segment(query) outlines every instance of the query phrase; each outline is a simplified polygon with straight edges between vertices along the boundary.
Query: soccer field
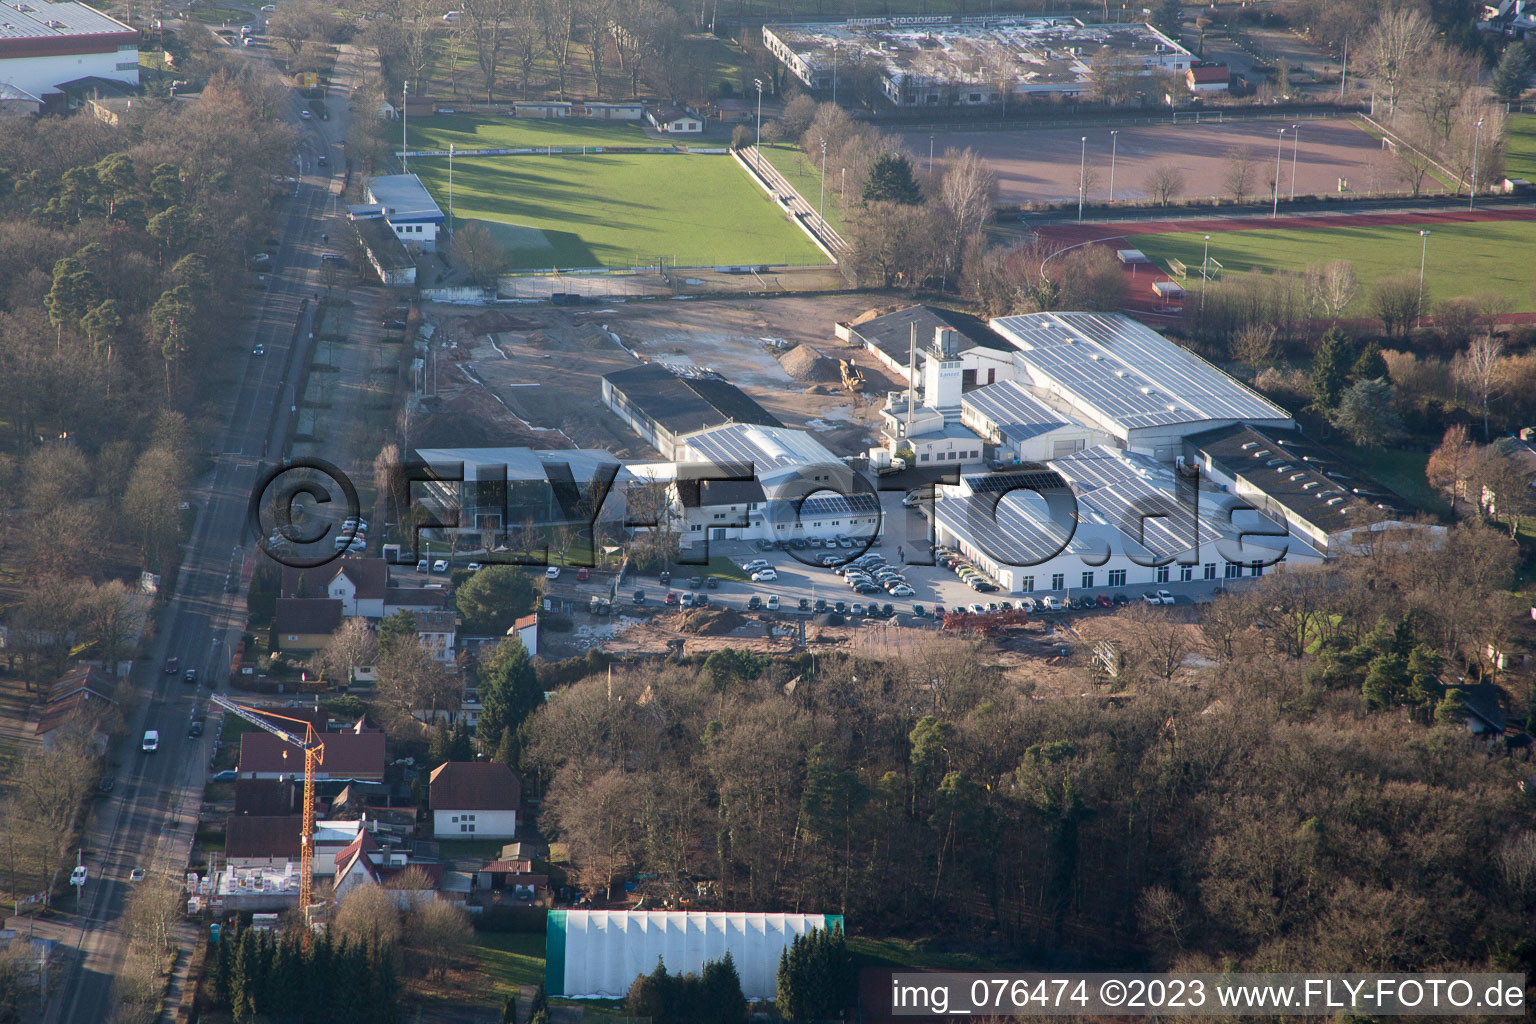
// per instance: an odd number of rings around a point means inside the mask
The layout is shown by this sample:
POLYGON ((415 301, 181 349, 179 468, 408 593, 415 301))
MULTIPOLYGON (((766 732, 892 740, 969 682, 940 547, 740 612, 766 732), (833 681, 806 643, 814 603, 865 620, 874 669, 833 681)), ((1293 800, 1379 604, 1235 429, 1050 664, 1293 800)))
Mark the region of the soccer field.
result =
MULTIPOLYGON (((475 219, 488 223, 509 248, 510 269, 621 267, 655 264, 660 258, 678 266, 761 264, 817 265, 828 261, 727 155, 605 154, 466 158, 454 160, 453 210, 457 226, 475 219)), ((448 208, 448 160, 419 158, 410 164, 446 212, 448 208)))
POLYGON ((1513 178, 1522 178, 1528 181, 1536 179, 1536 115, 1517 115, 1509 118, 1509 130, 1506 153, 1506 176, 1513 178))
POLYGON ((628 146, 672 146, 672 140, 648 136, 639 122, 595 121, 587 120, 489 117, 482 115, 440 115, 412 120, 408 125, 408 138, 412 149, 446 150, 451 142, 459 148, 509 149, 548 146, 558 147, 623 145, 628 146))
MULTIPOLYGON (((1343 259, 1352 263, 1361 284, 1361 293, 1349 310, 1352 315, 1369 315, 1369 291, 1375 280, 1397 274, 1418 275, 1421 255, 1420 224, 1399 224, 1390 226, 1344 227, 1303 230, 1232 230, 1210 235, 1210 256, 1228 272, 1285 270, 1300 271, 1315 263, 1343 259)), ((1501 293, 1513 302, 1516 312, 1533 309, 1529 254, 1536 250, 1536 221, 1479 221, 1431 225, 1424 265, 1425 308, 1440 300, 1490 291, 1501 293)), ((1141 250, 1164 269, 1170 258, 1182 260, 1197 278, 1204 245, 1204 232, 1129 235, 1124 244, 1141 250)))

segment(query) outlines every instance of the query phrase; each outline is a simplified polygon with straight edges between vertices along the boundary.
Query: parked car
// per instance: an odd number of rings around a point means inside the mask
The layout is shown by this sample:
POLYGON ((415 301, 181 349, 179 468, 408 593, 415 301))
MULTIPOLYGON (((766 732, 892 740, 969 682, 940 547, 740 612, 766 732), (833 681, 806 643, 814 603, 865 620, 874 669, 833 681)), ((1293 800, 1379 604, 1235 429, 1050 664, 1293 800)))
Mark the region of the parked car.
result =
POLYGON ((632 600, 635 605, 643 605, 645 600, 645 590, 636 590, 633 594, 632 600))
POLYGON ((809 599, 803 597, 798 600, 798 610, 802 612, 808 611, 811 607, 811 603, 809 599))
POLYGON ((696 608, 706 607, 710 605, 710 600, 707 593, 696 593, 694 596, 694 604, 696 608))
POLYGON ((861 602, 854 602, 851 606, 849 614, 858 617, 862 617, 865 611, 864 606, 861 602))
POLYGON ((829 606, 825 598, 818 598, 814 601, 813 610, 817 613, 821 613, 826 611, 829 606))
POLYGON ((888 593, 894 597, 909 597, 914 595, 915 591, 911 587, 904 583, 888 588, 888 593))
POLYGON ((429 561, 426 559, 422 559, 417 562, 416 569, 419 572, 425 573, 429 571, 429 561))
POLYGON ((805 539, 810 548, 820 548, 824 545, 822 539, 818 537, 813 536, 805 539))
POLYGON ((1019 605, 1024 611, 1034 613, 1037 609, 1037 603, 1034 598, 1026 596, 1020 600, 1019 605))
POLYGON ((659 573, 659 581, 662 586, 669 586, 671 582, 671 573, 668 571, 663 571, 659 573))
POLYGON ((703 589, 704 585, 704 581, 702 576, 696 575, 689 579, 689 586, 695 589, 703 589))
POLYGON ((709 576, 705 578, 705 585, 706 589, 718 589, 720 581, 716 576, 709 576))
POLYGON ((777 576, 776 571, 771 568, 763 568, 751 574, 751 579, 755 582, 763 583, 777 581, 777 576))
POLYGON ((836 600, 833 605, 833 611, 840 614, 845 612, 846 606, 842 600, 836 600))
POLYGON ((183 675, 184 683, 195 686, 198 678, 197 670, 194 668, 187 668, 183 675))
POLYGON ((1130 598, 1124 594, 1117 594, 1112 597, 1113 604, 1118 607, 1124 606, 1130 604, 1130 598))
POLYGON ((927 616, 927 612, 924 606, 920 604, 914 604, 912 607, 912 613, 914 617, 922 618, 927 616))
POLYGON ((770 567, 770 563, 764 559, 755 559, 744 563, 741 567, 742 571, 748 574, 770 567))
POLYGON ((554 580, 559 578, 561 574, 561 568, 557 566, 549 566, 546 570, 545 577, 549 580, 554 580))
POLYGON ((1100 594, 1095 597, 1095 602, 1098 607, 1105 608, 1109 608, 1113 606, 1113 602, 1109 595, 1105 594, 1100 594))
POLYGON ((1053 596, 1044 596, 1040 602, 1040 610, 1044 612, 1053 612, 1060 611, 1062 607, 1061 601, 1057 598, 1053 596))
POLYGON ((941 604, 936 604, 933 609, 933 614, 936 619, 943 619, 947 613, 946 607, 941 604))
POLYGON ((881 614, 888 618, 895 614, 895 609, 893 604, 889 603, 885 603, 881 608, 881 614))
POLYGON ((1167 605, 1171 605, 1175 603, 1174 595, 1169 591, 1165 589, 1159 589, 1156 594, 1162 604, 1167 605))
POLYGON ((792 550, 805 550, 808 546, 805 540, 799 537, 790 539, 789 544, 792 550))
POLYGON ((104 794, 111 793, 115 787, 115 778, 111 776, 104 776, 99 781, 97 787, 99 793, 104 794))
POLYGON ((768 611, 777 611, 780 606, 780 601, 778 595, 771 595, 768 599, 766 605, 768 611))
POLYGON ((980 615, 986 613, 986 607, 979 603, 973 603, 968 606, 967 610, 972 614, 980 615))
POLYGON ((680 607, 684 609, 692 609, 695 605, 695 595, 690 592, 682 594, 680 601, 680 607))
POLYGON ((1162 604, 1161 598, 1152 592, 1144 592, 1141 597, 1145 604, 1154 606, 1162 604))
POLYGON ((763 603, 761 596, 754 594, 750 596, 746 607, 750 610, 757 610, 761 608, 763 603))
POLYGON ((471 562, 466 567, 466 571, 472 573, 479 572, 484 567, 482 563, 476 562, 471 562))
POLYGON ((678 595, 674 592, 669 592, 665 595, 664 604, 668 606, 676 606, 679 602, 678 595))
POLYGON ((443 559, 437 559, 432 566, 432 572, 436 574, 443 574, 447 573, 449 564, 447 560, 443 559))

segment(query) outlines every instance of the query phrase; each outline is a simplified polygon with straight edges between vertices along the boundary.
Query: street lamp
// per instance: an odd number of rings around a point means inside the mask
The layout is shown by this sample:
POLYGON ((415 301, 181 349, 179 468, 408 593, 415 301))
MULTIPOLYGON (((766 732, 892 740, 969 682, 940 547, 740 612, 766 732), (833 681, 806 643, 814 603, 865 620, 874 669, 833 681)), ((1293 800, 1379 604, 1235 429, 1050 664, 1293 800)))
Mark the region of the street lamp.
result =
POLYGON ((1115 165, 1116 161, 1118 130, 1111 130, 1112 144, 1111 172, 1109 186, 1109 202, 1112 204, 1114 200, 1115 165))
POLYGON ((818 211, 821 234, 825 236, 824 202, 825 192, 825 169, 827 149, 827 140, 823 137, 820 141, 821 155, 822 153, 820 196, 818 211))
POLYGON ((762 79, 758 78, 753 80, 757 93, 757 117, 756 140, 754 148, 756 166, 760 167, 761 107, 763 88, 762 79))
POLYGON ((408 173, 408 133, 407 118, 409 79, 403 81, 401 117, 402 121, 402 173, 408 173))
POLYGON ((1082 136, 1081 141, 1080 166, 1080 180, 1077 222, 1081 224, 1085 194, 1086 140, 1086 136, 1082 136))
POLYGON ((1478 160, 1478 145, 1480 138, 1480 130, 1483 125, 1483 120, 1479 119, 1475 124, 1474 149, 1471 173, 1471 183, 1469 193, 1469 211, 1474 209, 1477 180, 1478 160))
POLYGON ((1417 317, 1417 326, 1422 327, 1422 303, 1423 297, 1425 264, 1427 256, 1427 240, 1431 233, 1430 229, 1422 229, 1418 232, 1422 240, 1421 249, 1421 265, 1419 277, 1419 285, 1417 317))
POLYGON ((448 197, 449 201, 448 224, 448 232, 451 244, 453 232, 453 161, 455 150, 455 144, 450 141, 450 147, 448 165, 449 174, 448 179, 448 197))
POLYGON ((1281 127, 1278 131, 1276 169, 1274 179, 1274 190, 1272 214, 1272 219, 1276 218, 1278 213, 1278 186, 1280 171, 1280 164, 1283 146, 1283 136, 1286 129, 1281 127))
POLYGON ((1297 155, 1299 147, 1299 125, 1294 124, 1290 127, 1293 133, 1293 156, 1291 186, 1291 198, 1294 202, 1296 191, 1296 175, 1297 155))

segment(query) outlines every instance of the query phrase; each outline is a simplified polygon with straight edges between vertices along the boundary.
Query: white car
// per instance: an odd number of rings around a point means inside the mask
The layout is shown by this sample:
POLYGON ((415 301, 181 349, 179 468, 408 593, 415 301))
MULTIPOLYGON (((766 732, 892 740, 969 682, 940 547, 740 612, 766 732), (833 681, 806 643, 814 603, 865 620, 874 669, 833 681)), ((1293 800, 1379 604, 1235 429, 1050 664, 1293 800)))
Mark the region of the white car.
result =
POLYGON ((777 580, 777 574, 775 570, 770 567, 761 569, 751 574, 752 581, 761 583, 766 582, 772 582, 777 580))
POLYGON ((129 881, 135 883, 144 881, 146 871, 142 868, 135 868, 130 871, 129 877, 129 881))
POLYGON ((1043 611, 1058 611, 1062 609, 1062 605, 1059 599, 1053 596, 1046 596, 1041 599, 1039 608, 1043 611))
POLYGON ((146 753, 152 753, 157 751, 159 746, 159 734, 157 730, 147 730, 144 734, 141 746, 142 751, 146 753))
POLYGON ((439 559, 432 564, 432 573, 441 574, 448 572, 448 564, 447 560, 439 559))
POLYGON ((905 584, 901 584, 887 591, 891 596, 904 598, 912 596, 916 593, 911 587, 905 584))
POLYGON ((561 573, 561 568, 557 566, 549 566, 546 570, 545 577, 549 580, 554 580, 559 578, 561 573))
POLYGON ((476 562, 472 562, 467 565, 467 571, 471 572, 471 573, 480 571, 483 567, 481 563, 476 562))
POLYGON ((987 610, 984 606, 978 603, 974 603, 969 605, 967 610, 972 614, 985 614, 987 610))
POLYGON ((305 109, 300 111, 300 115, 302 120, 311 120, 312 116, 311 112, 307 109, 305 109))
POLYGON ((780 598, 776 595, 772 595, 767 600, 766 606, 768 610, 775 611, 779 609, 780 605, 780 598))
POLYGON ((761 559, 756 559, 745 563, 741 567, 743 572, 750 574, 763 569, 770 568, 771 564, 767 560, 761 559))
POLYGON ((87 879, 87 868, 82 865, 75 866, 71 873, 70 884, 76 886, 83 886, 87 879))
POLYGON ((1156 591, 1156 595, 1162 604, 1171 605, 1175 603, 1174 596, 1167 589, 1161 589, 1156 591))

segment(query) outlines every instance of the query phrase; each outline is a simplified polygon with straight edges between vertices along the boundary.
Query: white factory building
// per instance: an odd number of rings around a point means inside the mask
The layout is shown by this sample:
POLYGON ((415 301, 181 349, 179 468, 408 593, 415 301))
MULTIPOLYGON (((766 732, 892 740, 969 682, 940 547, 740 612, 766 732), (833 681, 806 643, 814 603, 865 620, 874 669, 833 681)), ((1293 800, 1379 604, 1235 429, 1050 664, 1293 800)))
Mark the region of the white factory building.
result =
POLYGON ((99 78, 136 88, 139 83, 139 33, 130 26, 82 3, 41 0, 7 0, 0 11, 0 84, 44 101, 61 92, 62 85, 88 78, 99 78))
POLYGON ((937 541, 962 553, 1009 594, 1073 596, 1120 588, 1257 577, 1276 564, 1317 563, 1322 555, 1290 534, 1284 521, 1253 510, 1247 501, 1205 486, 1144 455, 1106 446, 1098 446, 1033 469, 962 475, 959 484, 941 487, 934 508, 937 541))

